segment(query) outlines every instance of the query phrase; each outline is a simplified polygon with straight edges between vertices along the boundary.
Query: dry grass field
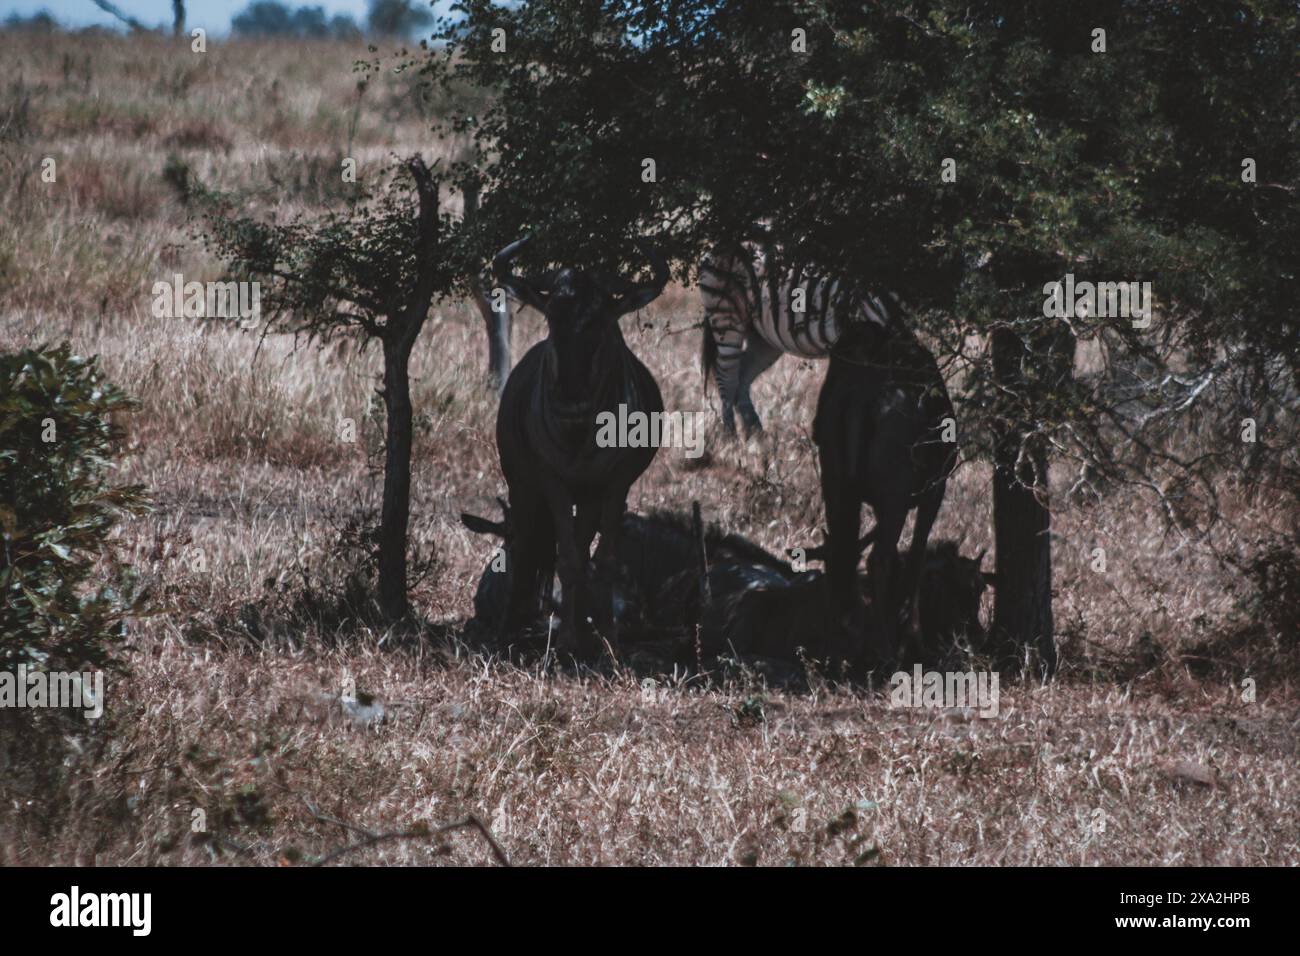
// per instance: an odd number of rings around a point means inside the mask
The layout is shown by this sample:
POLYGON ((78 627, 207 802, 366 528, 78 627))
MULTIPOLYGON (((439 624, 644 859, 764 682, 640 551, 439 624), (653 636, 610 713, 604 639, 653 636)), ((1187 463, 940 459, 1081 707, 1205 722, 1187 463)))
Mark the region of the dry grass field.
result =
MULTIPOLYGON (((388 835, 339 859, 364 864, 492 864, 492 849, 474 829, 434 830, 475 813, 513 864, 1300 864, 1297 635, 1273 630, 1244 610, 1246 582, 1222 555, 1248 560, 1260 542, 1295 519, 1282 502, 1221 487, 1226 517, 1208 542, 1168 536, 1154 503, 1131 495, 1056 511, 1056 610, 1063 667, 1051 685, 1003 677, 1000 716, 890 708, 886 695, 816 683, 807 691, 777 690, 743 673, 717 684, 684 677, 645 688, 633 672, 549 673, 486 657, 457 640, 493 542, 470 535, 457 520, 462 509, 492 516, 504 488, 492 439, 496 397, 483 387, 486 345, 477 313, 466 302, 440 302, 418 345, 412 371, 417 413, 412 543, 435 563, 412 593, 424 631, 398 638, 335 613, 351 565, 346 532, 377 506, 382 411, 374 392, 378 354, 259 338, 226 324, 151 316, 153 282, 220 276, 164 169, 182 163, 206 182, 247 192, 249 207, 282 217, 337 198, 339 158, 354 155, 365 171, 416 149, 430 159, 454 149, 428 134, 434 104, 418 102, 404 76, 389 75, 358 97, 351 61, 367 52, 334 44, 215 42, 202 57, 165 40, 0 35, 0 350, 68 339, 78 352, 100 355, 114 380, 143 404, 130 419, 118 476, 148 486, 156 509, 120 528, 123 551, 155 595, 157 612, 133 627, 123 678, 109 678, 105 719, 53 740, 0 723, 0 862, 8 864, 267 864, 309 862, 370 835, 388 835), (365 724, 346 715, 339 696, 349 680, 384 704, 384 720, 365 724), (354 445, 335 439, 340 417, 358 423, 354 445), (1104 574, 1088 564, 1097 545, 1110 556, 1104 574), (41 182, 43 158, 56 159, 57 182, 41 182)), ((685 508, 698 498, 707 518, 775 550, 816 541, 821 511, 810 425, 821 368, 786 357, 755 390, 769 429, 763 441, 726 446, 698 374, 695 294, 674 288, 639 316, 624 319, 628 342, 658 377, 668 408, 709 410, 708 454, 701 465, 667 449, 631 492, 630 509, 685 508)), ((988 468, 961 464, 935 530, 972 553, 993 542, 988 468)), ((525 311, 515 320, 515 358, 542 334, 540 317, 525 311)))

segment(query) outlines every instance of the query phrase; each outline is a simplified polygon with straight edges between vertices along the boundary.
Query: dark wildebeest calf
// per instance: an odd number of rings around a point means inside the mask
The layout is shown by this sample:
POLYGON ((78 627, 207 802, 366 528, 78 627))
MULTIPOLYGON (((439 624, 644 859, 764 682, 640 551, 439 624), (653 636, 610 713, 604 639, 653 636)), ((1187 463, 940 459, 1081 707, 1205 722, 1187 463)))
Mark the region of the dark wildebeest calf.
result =
MULTIPOLYGON (((493 259, 496 276, 515 297, 545 314, 548 337, 533 347, 510 374, 499 405, 496 434, 502 470, 508 486, 513 530, 506 555, 512 566, 510 609, 502 633, 535 619, 543 594, 548 594, 557 559, 562 591, 559 649, 588 656, 596 647, 586 623, 595 583, 588 571, 591 543, 599 530, 595 578, 607 584, 612 596, 618 541, 629 488, 654 459, 656 447, 601 447, 597 442, 597 415, 603 411, 652 414, 663 412, 662 397, 653 376, 628 348, 619 329, 618 317, 646 306, 660 294, 668 278, 667 262, 646 244, 638 244, 653 266, 652 280, 641 284, 566 267, 532 279, 514 274, 512 262, 527 237, 507 246, 493 259)), ((597 624, 615 641, 613 608, 592 608, 597 624)))
MULTIPOLYGON (((805 574, 722 592, 714 618, 706 617, 701 637, 706 649, 723 648, 743 655, 765 658, 793 658, 800 647, 807 656, 830 664, 839 663, 842 637, 829 592, 828 577, 811 570, 805 574)), ((965 650, 984 651, 986 633, 980 619, 981 599, 988 586, 994 583, 994 575, 981 570, 982 555, 970 559, 961 555, 955 541, 929 541, 921 567, 919 620, 920 638, 899 664, 923 663, 928 666, 963 661, 965 650)), ((869 573, 858 577, 859 592, 869 596, 875 591, 869 573)), ((822 559, 820 548, 807 549, 807 560, 822 559)))
POLYGON ((897 653, 897 628, 901 609, 913 636, 919 631, 917 595, 927 540, 943 499, 947 478, 956 464, 956 444, 942 440, 943 422, 954 414, 942 375, 932 355, 893 314, 884 324, 856 323, 841 339, 832 355, 814 419, 814 440, 818 448, 827 525, 827 572, 833 605, 849 643, 844 657, 855 665, 892 663, 897 653), (866 502, 877 517, 869 560, 875 640, 871 655, 864 639, 865 610, 858 587, 861 505, 866 502), (899 575, 898 541, 910 509, 917 510, 910 552, 899 575))
MULTIPOLYGON (((677 626, 694 626, 701 613, 699 539, 689 515, 665 511, 653 511, 646 515, 624 513, 616 558, 620 568, 620 588, 616 598, 621 632, 677 626)), ((702 530, 709 581, 715 599, 733 589, 754 585, 758 580, 775 586, 797 576, 790 565, 742 536, 725 532, 713 524, 702 530)), ((474 597, 475 623, 498 631, 508 607, 512 578, 509 562, 499 567, 494 557, 480 577, 474 597)), ((503 519, 498 521, 462 512, 462 524, 476 533, 501 537, 509 547, 516 531, 509 509, 503 502, 503 519)), ((552 594, 548 607, 557 605, 552 594)))

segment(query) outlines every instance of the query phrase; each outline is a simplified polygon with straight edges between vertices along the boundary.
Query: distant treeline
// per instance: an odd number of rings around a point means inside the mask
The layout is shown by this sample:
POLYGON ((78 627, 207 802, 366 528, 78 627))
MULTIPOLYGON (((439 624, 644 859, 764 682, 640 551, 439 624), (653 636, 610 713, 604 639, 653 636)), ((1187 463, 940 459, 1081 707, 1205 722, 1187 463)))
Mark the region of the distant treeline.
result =
MULTIPOLYGON (((274 0, 256 0, 232 19, 232 35, 247 36, 351 39, 361 35, 361 30, 353 16, 341 14, 328 18, 321 6, 301 6, 295 9, 274 0)), ((376 3, 371 4, 372 19, 376 3)))
MULTIPOLYGON (((351 15, 343 14, 328 16, 323 7, 304 5, 295 8, 278 0, 255 0, 232 19, 232 35, 248 37, 274 37, 356 39, 364 35, 381 36, 407 36, 433 23, 433 16, 427 5, 416 0, 370 0, 365 26, 360 25, 351 15)), ((27 17, 13 13, 3 21, 4 29, 51 33, 64 29, 57 19, 46 9, 27 17)))
POLYGON ((28 17, 24 17, 16 13, 11 14, 3 21, 4 29, 9 30, 20 30, 43 33, 52 33, 61 29, 60 24, 47 10, 43 10, 28 17))

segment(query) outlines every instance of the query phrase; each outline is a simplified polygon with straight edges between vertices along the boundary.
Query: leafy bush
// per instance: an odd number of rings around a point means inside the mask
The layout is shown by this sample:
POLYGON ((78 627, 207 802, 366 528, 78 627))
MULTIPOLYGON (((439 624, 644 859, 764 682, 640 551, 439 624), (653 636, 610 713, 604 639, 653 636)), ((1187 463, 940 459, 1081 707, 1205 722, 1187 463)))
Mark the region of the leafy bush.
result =
POLYGON ((116 564, 108 536, 123 513, 140 513, 147 506, 140 486, 112 486, 108 481, 113 446, 122 436, 112 417, 136 404, 104 378, 97 359, 74 356, 66 343, 54 349, 44 347, 0 354, 0 596, 0 668, 12 670, 22 663, 56 669, 109 666, 112 645, 124 638, 126 617, 141 610, 142 596, 134 594, 130 579, 116 564), (103 558, 109 567, 107 577, 98 562, 103 558))
POLYGON ((1279 535, 1266 542, 1244 567, 1249 592, 1241 603, 1243 609, 1260 625, 1294 647, 1300 634, 1300 556, 1296 553, 1300 544, 1300 535, 1279 535))

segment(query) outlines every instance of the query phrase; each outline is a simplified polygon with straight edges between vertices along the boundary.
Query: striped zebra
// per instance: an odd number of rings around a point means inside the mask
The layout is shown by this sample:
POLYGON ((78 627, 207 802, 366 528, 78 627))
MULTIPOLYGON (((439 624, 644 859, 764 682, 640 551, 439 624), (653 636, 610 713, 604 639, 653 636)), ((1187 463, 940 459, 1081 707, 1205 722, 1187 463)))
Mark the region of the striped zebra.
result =
POLYGON ((734 412, 738 408, 747 434, 763 429, 750 397, 751 384, 785 352, 812 359, 826 358, 848 323, 861 320, 885 328, 900 307, 897 298, 890 293, 884 299, 862 292, 842 278, 817 275, 801 264, 780 263, 776 246, 748 242, 708 253, 701 267, 700 289, 704 307, 703 364, 705 377, 714 376, 720 393, 724 426, 729 433, 735 434, 734 412))

